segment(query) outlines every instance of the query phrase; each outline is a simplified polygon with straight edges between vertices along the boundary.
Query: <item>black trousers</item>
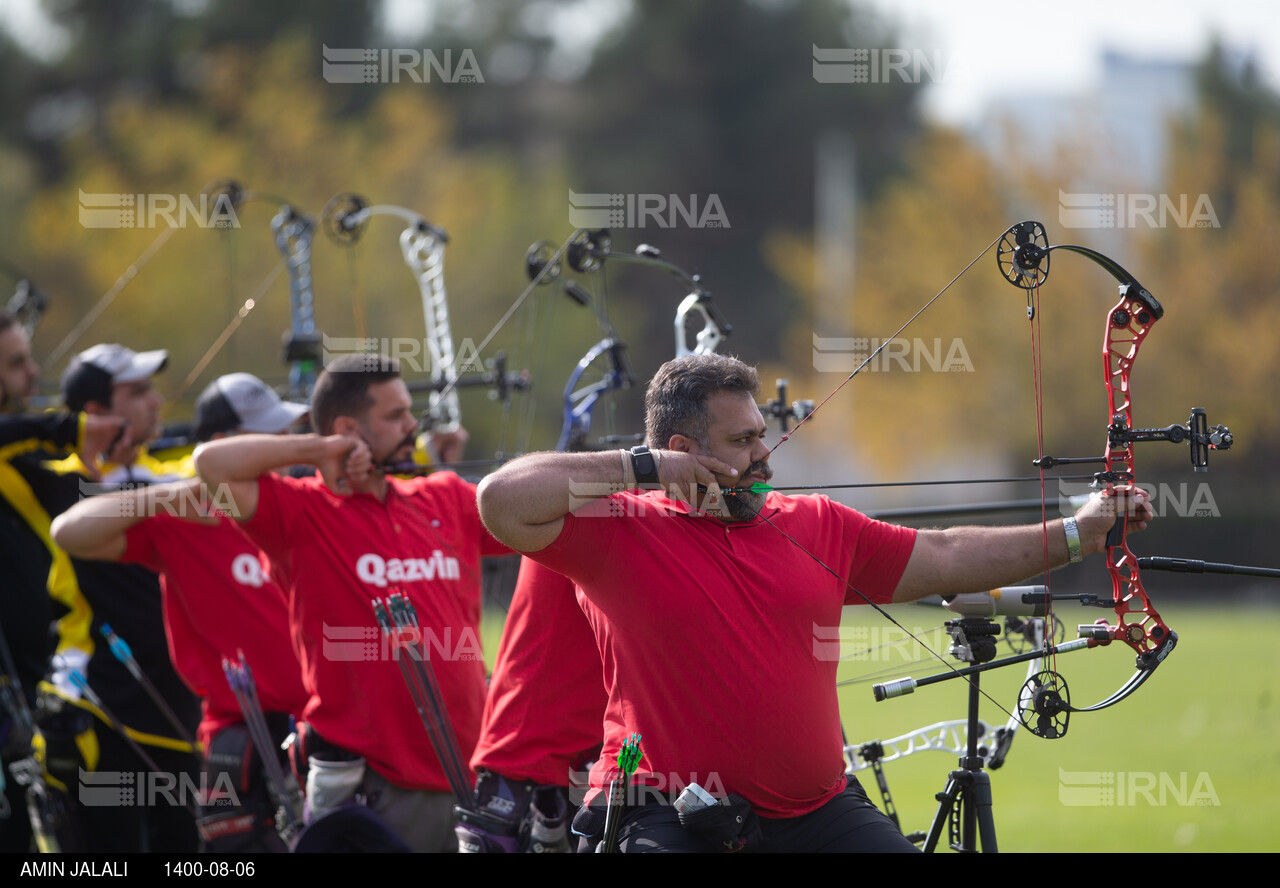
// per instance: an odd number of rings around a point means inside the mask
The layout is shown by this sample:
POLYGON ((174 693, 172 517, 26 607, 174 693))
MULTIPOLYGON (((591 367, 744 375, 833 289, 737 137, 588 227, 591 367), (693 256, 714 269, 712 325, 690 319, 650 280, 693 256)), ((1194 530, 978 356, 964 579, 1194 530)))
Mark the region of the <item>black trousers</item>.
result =
MULTIPOLYGON (((814 811, 796 818, 780 819, 759 818, 760 842, 750 850, 769 853, 870 853, 915 852, 919 851, 870 800, 856 778, 850 777, 847 789, 814 811)), ((701 836, 682 827, 674 808, 665 803, 651 803, 627 809, 619 828, 618 851, 632 853, 715 853, 722 850, 701 836)))

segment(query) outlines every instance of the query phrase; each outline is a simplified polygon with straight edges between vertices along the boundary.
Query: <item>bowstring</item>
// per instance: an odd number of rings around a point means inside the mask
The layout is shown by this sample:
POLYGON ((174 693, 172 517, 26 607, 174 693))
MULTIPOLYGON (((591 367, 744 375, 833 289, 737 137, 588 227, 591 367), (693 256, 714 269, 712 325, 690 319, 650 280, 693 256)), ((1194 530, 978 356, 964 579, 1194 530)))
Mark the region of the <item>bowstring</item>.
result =
POLYGON ((843 388, 849 382, 868 366, 889 343, 894 341, 918 318, 940 298, 961 277, 1002 239, 1007 232, 1002 232, 977 255, 939 291, 918 310, 891 336, 883 341, 853 372, 832 391, 789 432, 785 433, 768 453, 771 455, 843 388))
MULTIPOLYGON (((1040 280, 1038 277, 1035 285, 1028 290, 1028 313, 1037 454, 1042 457, 1045 453, 1043 403, 1043 362, 1040 302, 1040 280)), ((1045 499, 1046 491, 1045 468, 1042 460, 1036 460, 1039 464, 1042 535, 1043 571, 1046 600, 1046 614, 1044 618, 1046 627, 1052 626, 1054 619, 1048 529, 1048 508, 1045 499)), ((1049 654, 1048 667, 1050 672, 1057 674, 1056 649, 1049 654)))
MULTIPOLYGON (((1003 231, 985 247, 946 284, 896 330, 894 334, 886 339, 807 415, 769 450, 769 457, 865 368, 891 342, 895 340, 945 293, 1008 233, 1003 231)), ((1016 717, 972 680, 903 626, 885 610, 864 595, 819 558, 757 510, 757 516, 780 533, 884 617, 918 643, 926 651, 991 702, 1011 719, 1016 717)), ((1040 475, 1042 510, 1042 523, 1045 527, 1044 540, 1046 567, 1048 562, 1047 547, 1047 508, 1044 504, 1044 472, 1041 466, 1040 475)), ((1039 390, 1037 382, 1037 427, 1042 425, 1039 390)), ((1039 315, 1037 310, 1032 317, 1039 315)))

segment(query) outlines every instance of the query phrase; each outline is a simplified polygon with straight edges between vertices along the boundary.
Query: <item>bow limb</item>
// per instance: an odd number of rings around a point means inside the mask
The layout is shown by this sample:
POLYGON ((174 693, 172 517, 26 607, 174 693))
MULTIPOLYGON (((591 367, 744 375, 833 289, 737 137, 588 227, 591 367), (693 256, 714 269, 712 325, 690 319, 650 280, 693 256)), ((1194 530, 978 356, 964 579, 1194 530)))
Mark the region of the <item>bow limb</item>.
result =
MULTIPOLYGON (((643 243, 632 253, 612 252, 610 232, 601 230, 576 230, 563 249, 552 256, 547 241, 536 242, 526 254, 526 269, 531 279, 547 284, 560 277, 561 269, 560 252, 574 272, 586 273, 602 272, 607 260, 637 264, 661 269, 676 277, 689 291, 678 307, 674 318, 675 356, 714 353, 720 343, 733 330, 718 310, 700 279, 661 257, 657 248, 643 243), (691 315, 702 320, 702 328, 695 336, 695 344, 690 347, 686 327, 691 315)), ((583 445, 590 426, 592 412, 600 396, 609 390, 629 388, 634 380, 625 357, 625 348, 602 311, 596 307, 596 314, 607 336, 590 349, 572 373, 564 391, 563 423, 557 450, 576 449, 583 445), (579 388, 582 377, 592 363, 604 356, 608 358, 609 368, 598 382, 579 388)), ((565 292, 581 305, 592 305, 592 299, 576 283, 564 282, 565 292)))
POLYGON ((624 342, 611 337, 597 342, 577 364, 566 384, 563 397, 563 419, 561 433, 555 449, 559 451, 583 450, 591 427, 593 411, 601 396, 610 391, 630 388, 634 381, 626 360, 624 342), (589 385, 578 387, 584 374, 600 357, 607 357, 608 367, 601 379, 589 385))
POLYGON ((401 249, 406 262, 418 282, 422 300, 427 345, 432 363, 431 376, 434 390, 430 393, 427 419, 430 430, 441 433, 453 433, 461 427, 461 410, 457 394, 458 370, 449 317, 447 297, 444 282, 443 255, 447 237, 444 232, 419 219, 404 230, 400 238, 401 249))
POLYGON ((311 245, 315 229, 315 221, 286 204, 281 206, 271 223, 277 247, 285 262, 289 277, 290 293, 290 330, 285 339, 285 360, 290 364, 289 393, 291 398, 304 399, 309 397, 318 375, 320 360, 320 337, 315 328, 311 265, 311 245))

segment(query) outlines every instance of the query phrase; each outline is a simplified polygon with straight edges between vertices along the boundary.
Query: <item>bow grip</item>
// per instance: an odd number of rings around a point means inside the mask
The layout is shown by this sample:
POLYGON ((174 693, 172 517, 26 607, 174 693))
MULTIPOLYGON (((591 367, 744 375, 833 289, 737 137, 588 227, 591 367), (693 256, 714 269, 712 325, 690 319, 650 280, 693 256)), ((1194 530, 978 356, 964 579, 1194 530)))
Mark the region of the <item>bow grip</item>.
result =
POLYGON ((1119 515, 1111 529, 1108 533, 1106 540, 1106 544, 1108 548, 1124 545, 1126 516, 1119 515))

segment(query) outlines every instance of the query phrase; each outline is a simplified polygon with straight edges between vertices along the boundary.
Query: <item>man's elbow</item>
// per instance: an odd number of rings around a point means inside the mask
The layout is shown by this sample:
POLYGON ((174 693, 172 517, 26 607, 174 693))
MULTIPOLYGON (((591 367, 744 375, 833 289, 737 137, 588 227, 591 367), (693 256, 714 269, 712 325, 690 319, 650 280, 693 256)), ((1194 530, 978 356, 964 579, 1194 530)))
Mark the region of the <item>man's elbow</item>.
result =
POLYGON ((72 557, 91 560, 96 556, 93 548, 85 537, 79 522, 85 519, 69 513, 63 513, 53 520, 50 530, 50 535, 55 545, 72 557))
POLYGON ((68 529, 68 514, 64 513, 54 518, 50 530, 50 536, 57 547, 73 555, 74 536, 68 529))
POLYGON ((220 456, 216 441, 199 444, 193 454, 193 460, 196 473, 203 481, 209 484, 220 484, 234 479, 225 476, 224 460, 220 456))
POLYGON ((506 545, 511 546, 510 529, 504 518, 510 514, 509 490, 507 490, 499 473, 489 475, 482 479, 477 488, 477 506, 482 521, 494 537, 506 545))

